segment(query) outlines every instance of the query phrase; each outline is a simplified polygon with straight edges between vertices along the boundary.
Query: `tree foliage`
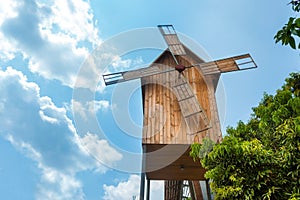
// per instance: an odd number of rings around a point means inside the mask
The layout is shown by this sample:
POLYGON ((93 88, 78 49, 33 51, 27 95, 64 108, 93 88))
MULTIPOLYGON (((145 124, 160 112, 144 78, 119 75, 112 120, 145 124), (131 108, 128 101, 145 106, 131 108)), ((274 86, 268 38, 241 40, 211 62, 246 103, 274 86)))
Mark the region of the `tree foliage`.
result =
POLYGON ((292 73, 283 86, 273 95, 264 94, 263 98, 257 107, 253 108, 253 113, 249 121, 246 123, 240 121, 236 128, 231 127, 226 130, 228 134, 220 144, 216 144, 211 152, 203 153, 207 148, 203 149, 201 145, 193 145, 191 154, 194 158, 199 157, 199 153, 204 155, 200 162, 207 170, 205 177, 212 180, 211 187, 215 194, 216 199, 288 199, 293 200, 300 199, 300 96, 300 73, 292 73))
MULTIPOLYGON (((284 25, 282 29, 278 31, 276 35, 274 37, 276 43, 280 42, 281 40, 282 45, 288 45, 294 49, 298 48, 299 50, 300 48, 300 43, 299 41, 297 46, 296 44, 297 44, 296 40, 300 37, 300 18, 294 17, 290 17, 287 24, 284 25)), ((292 7, 293 11, 298 12, 300 11, 300 0, 293 0, 289 3, 292 7)))

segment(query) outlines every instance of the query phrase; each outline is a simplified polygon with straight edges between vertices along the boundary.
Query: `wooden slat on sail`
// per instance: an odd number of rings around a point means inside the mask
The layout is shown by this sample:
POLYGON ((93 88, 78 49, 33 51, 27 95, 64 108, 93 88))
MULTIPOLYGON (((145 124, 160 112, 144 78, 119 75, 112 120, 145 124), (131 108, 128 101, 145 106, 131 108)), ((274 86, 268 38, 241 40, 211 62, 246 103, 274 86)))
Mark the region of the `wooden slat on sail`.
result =
POLYGON ((244 70, 248 69, 255 68, 257 67, 250 54, 243 54, 245 55, 236 56, 224 59, 214 61, 198 64, 204 75, 208 75, 212 74, 229 72, 233 71, 244 70))
POLYGON ((120 72, 108 74, 103 75, 103 78, 106 85, 109 85, 122 82, 140 78, 150 76, 159 74, 171 71, 174 71, 174 68, 168 67, 170 66, 159 64, 155 64, 155 63, 150 66, 145 68, 142 68, 135 70, 120 72))
POLYGON ((171 25, 159 25, 158 27, 166 42, 170 51, 173 55, 186 55, 186 52, 182 44, 179 39, 173 26, 171 25))
POLYGON ((180 75, 179 75, 177 79, 173 82, 171 86, 178 101, 182 115, 183 116, 188 128, 188 134, 196 134, 202 131, 206 130, 211 127, 209 120, 201 106, 191 87, 186 80, 184 76, 180 75))

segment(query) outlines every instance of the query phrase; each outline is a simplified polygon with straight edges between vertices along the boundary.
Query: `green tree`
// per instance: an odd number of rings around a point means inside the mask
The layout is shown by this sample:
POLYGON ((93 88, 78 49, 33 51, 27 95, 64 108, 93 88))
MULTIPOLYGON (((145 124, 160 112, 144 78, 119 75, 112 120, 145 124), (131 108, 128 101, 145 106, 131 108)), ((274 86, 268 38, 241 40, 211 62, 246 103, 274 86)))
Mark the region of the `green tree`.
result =
POLYGON ((205 177, 211 180, 211 187, 216 199, 288 199, 293 200, 300 199, 300 95, 300 73, 292 73, 280 90, 278 90, 274 96, 265 94, 262 100, 257 107, 253 108, 253 113, 249 121, 246 123, 240 121, 236 128, 230 127, 226 130, 228 134, 220 144, 214 145, 213 150, 207 153, 203 153, 207 148, 197 144, 192 145, 191 157, 203 157, 200 164, 207 169, 205 177))
MULTIPOLYGON (((290 17, 287 24, 284 25, 282 29, 278 31, 274 38, 276 43, 280 42, 281 40, 282 45, 288 45, 294 49, 296 49, 296 38, 299 38, 300 36, 300 18, 294 17, 290 17)), ((300 0, 293 0, 289 3, 292 7, 293 11, 297 12, 297 14, 300 10, 300 0)), ((299 41, 297 47, 299 50, 300 46, 300 42, 299 41)))

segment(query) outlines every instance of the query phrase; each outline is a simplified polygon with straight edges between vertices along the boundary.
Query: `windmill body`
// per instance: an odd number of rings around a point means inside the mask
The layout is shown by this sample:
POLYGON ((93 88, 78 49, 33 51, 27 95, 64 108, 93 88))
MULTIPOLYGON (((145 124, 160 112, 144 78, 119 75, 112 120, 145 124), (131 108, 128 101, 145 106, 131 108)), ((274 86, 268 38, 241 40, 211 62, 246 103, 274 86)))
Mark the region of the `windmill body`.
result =
MULTIPOLYGON (((208 138, 216 142, 221 142, 222 137, 216 102, 215 93, 219 78, 222 73, 257 67, 249 54, 208 62, 203 60, 181 43, 172 25, 160 25, 159 28, 169 48, 161 54, 151 65, 146 68, 136 70, 103 75, 104 80, 107 85, 113 84, 138 78, 141 78, 143 99, 143 110, 144 114, 143 125, 143 137, 142 141, 143 151, 143 170, 144 174, 148 180, 166 180, 165 185, 165 199, 179 199, 182 194, 178 188, 183 188, 183 180, 189 180, 192 199, 201 199, 202 197, 199 181, 205 180, 204 175, 205 171, 199 163, 193 161, 189 154, 191 144, 196 143, 202 143, 204 138, 208 138)), ((143 193, 143 188, 144 183, 142 181, 141 193, 143 193)), ((141 200, 145 196, 141 194, 141 200)))
MULTIPOLYGON (((213 81, 208 81, 196 67, 185 69, 180 75, 175 69, 171 72, 159 74, 142 78, 143 108, 144 113, 143 130, 143 144, 145 156, 145 169, 147 177, 152 180, 204 180, 204 171, 198 163, 195 163, 189 155, 189 147, 193 142, 202 143, 203 138, 207 137, 216 142, 221 140, 221 134, 214 92, 215 87, 213 81), (168 161, 168 158, 175 159, 170 165, 162 167, 168 161), (156 152, 151 154, 148 152, 156 152)), ((157 65, 177 66, 173 58, 169 51, 164 51, 153 64, 157 65)), ((192 65, 191 62, 181 57, 176 58, 186 66, 192 65)), ((192 63, 204 62, 199 59, 192 63)), ((216 79, 219 75, 214 75, 216 79)))

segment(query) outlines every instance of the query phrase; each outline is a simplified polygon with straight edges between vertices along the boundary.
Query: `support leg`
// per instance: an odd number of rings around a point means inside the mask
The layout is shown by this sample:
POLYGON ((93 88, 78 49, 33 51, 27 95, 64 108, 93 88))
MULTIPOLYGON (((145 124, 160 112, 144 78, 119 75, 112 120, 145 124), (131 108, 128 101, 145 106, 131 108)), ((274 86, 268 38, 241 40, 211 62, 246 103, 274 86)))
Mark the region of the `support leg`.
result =
POLYGON ((143 145, 142 148, 143 149, 142 164, 141 180, 140 187, 140 200, 144 200, 145 194, 144 196, 145 192, 145 180, 146 176, 145 165, 146 167, 145 163, 146 161, 144 152, 146 152, 146 146, 143 145))
POLYGON ((146 196, 146 200, 149 200, 150 198, 150 179, 147 179, 147 189, 146 196))
POLYGON ((144 200, 145 186, 145 174, 143 171, 141 174, 140 190, 140 200, 144 200))
POLYGON ((206 182, 206 189, 208 200, 212 200, 211 197, 211 192, 210 187, 209 180, 204 181, 206 182))

